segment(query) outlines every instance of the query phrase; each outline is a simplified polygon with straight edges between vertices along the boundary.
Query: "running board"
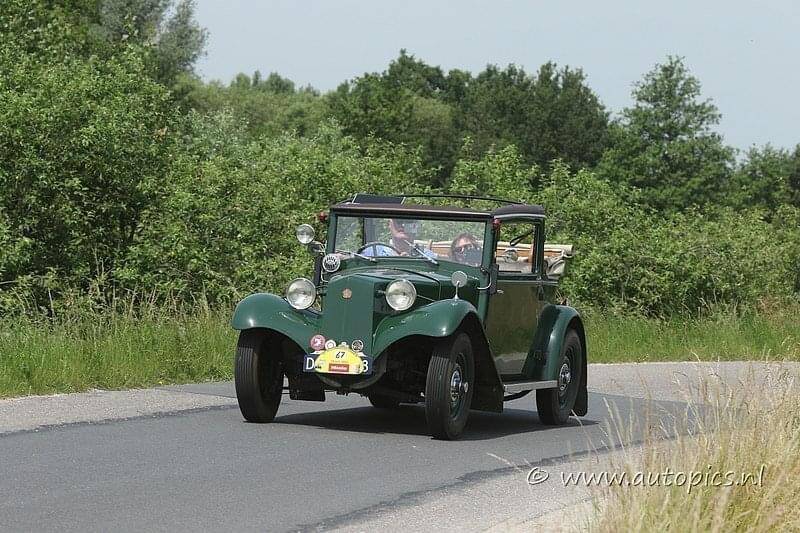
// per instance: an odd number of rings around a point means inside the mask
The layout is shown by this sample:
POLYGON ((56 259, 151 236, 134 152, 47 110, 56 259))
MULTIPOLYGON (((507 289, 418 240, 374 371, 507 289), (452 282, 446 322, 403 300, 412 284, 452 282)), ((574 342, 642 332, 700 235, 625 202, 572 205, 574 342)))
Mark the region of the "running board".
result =
POLYGON ((541 389, 557 388, 557 380, 547 380, 543 381, 513 382, 504 384, 504 390, 505 394, 514 394, 526 391, 541 389))

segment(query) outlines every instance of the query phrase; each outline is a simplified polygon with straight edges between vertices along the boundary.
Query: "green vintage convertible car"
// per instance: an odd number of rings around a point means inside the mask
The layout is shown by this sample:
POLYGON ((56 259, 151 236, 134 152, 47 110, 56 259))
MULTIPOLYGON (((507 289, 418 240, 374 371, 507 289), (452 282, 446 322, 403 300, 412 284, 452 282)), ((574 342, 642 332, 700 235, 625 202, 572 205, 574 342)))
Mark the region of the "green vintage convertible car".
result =
POLYGON ((455 439, 463 432, 470 409, 501 412, 504 402, 534 392, 539 419, 545 424, 564 424, 571 415, 587 414, 587 350, 583 322, 578 312, 559 299, 558 280, 572 254, 572 246, 545 244, 545 213, 542 207, 503 200, 465 196, 408 195, 384 196, 358 194, 320 214, 320 223, 327 222, 327 243, 314 240, 314 227, 305 223, 296 229, 297 239, 315 255, 315 279, 298 278, 289 283, 284 297, 263 293, 250 294, 237 305, 231 326, 240 332, 235 361, 235 384, 239 406, 246 421, 271 422, 275 416, 287 381, 290 399, 325 401, 325 391, 364 394, 376 408, 391 409, 405 403, 424 403, 429 434, 439 439, 455 439), (473 207, 479 203, 491 207, 483 209, 473 207))

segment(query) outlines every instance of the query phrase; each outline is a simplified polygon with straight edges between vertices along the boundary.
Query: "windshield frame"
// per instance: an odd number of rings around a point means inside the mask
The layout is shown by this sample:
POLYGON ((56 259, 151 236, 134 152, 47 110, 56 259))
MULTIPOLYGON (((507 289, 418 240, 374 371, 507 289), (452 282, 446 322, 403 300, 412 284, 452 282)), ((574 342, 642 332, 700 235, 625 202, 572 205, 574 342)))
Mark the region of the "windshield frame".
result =
MULTIPOLYGON (((360 219, 362 240, 367 239, 364 230, 364 219, 400 219, 422 221, 466 222, 483 225, 483 232, 476 231, 475 236, 483 241, 483 249, 481 255, 481 264, 473 265, 457 262, 448 257, 435 257, 437 262, 455 266, 457 268, 448 267, 448 269, 475 268, 479 269, 483 272, 487 271, 493 259, 493 253, 494 231, 491 217, 455 216, 450 212, 445 218, 434 213, 429 214, 417 211, 406 213, 353 213, 347 212, 337 213, 332 211, 329 216, 326 249, 326 253, 334 253, 338 250, 345 250, 336 241, 338 230, 338 221, 340 217, 360 219)), ((432 266, 425 258, 415 255, 406 256, 372 256, 379 262, 390 260, 423 262, 427 265, 432 266)), ((358 250, 346 250, 355 253, 358 250)))

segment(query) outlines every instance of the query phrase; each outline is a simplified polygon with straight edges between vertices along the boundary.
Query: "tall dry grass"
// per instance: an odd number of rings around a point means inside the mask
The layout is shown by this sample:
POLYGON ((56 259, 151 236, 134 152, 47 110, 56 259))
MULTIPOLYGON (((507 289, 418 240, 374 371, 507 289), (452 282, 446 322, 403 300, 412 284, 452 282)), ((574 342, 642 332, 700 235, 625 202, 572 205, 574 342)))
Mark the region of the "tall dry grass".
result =
POLYGON ((628 454, 612 468, 633 477, 638 473, 682 472, 688 477, 681 485, 675 475, 671 484, 662 477, 659 483, 654 477, 638 486, 607 486, 599 490, 599 516, 590 522, 589 529, 600 532, 656 531, 681 532, 695 531, 728 532, 800 531, 800 392, 796 379, 798 369, 775 364, 781 368, 763 376, 751 375, 740 383, 713 384, 708 379, 690 395, 690 408, 685 418, 673 422, 672 427, 659 427, 654 433, 678 433, 676 440, 665 441, 653 435, 646 439, 642 449, 628 454))

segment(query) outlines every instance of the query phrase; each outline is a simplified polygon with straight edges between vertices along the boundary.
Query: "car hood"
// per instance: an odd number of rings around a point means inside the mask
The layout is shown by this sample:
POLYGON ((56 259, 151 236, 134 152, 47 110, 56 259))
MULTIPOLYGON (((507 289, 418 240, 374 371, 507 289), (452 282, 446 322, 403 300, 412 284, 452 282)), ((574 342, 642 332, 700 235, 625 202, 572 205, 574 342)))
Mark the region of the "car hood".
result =
POLYGON ((321 332, 326 339, 333 340, 337 343, 345 342, 350 346, 355 339, 364 343, 364 353, 373 356, 380 355, 371 353, 374 332, 380 322, 387 317, 401 313, 390 308, 386 302, 384 292, 390 282, 400 279, 405 279, 413 283, 417 291, 418 297, 412 309, 440 299, 443 284, 449 281, 449 277, 430 273, 420 273, 390 268, 377 268, 349 273, 343 272, 333 276, 327 284, 322 302, 321 332))

